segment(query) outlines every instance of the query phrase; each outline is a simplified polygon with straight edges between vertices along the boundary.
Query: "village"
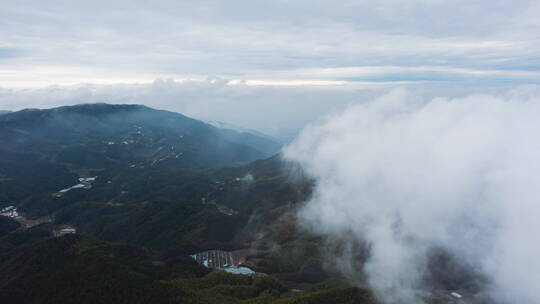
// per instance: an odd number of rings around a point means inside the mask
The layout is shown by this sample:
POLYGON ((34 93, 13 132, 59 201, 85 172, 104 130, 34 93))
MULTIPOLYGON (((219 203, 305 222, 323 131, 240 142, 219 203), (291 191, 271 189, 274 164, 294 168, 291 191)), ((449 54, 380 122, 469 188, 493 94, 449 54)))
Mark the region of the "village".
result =
MULTIPOLYGON (((52 217, 48 216, 38 217, 40 218, 29 219, 21 215, 17 210, 16 206, 8 206, 0 209, 0 216, 10 217, 14 219, 21 224, 20 229, 25 230, 44 223, 52 223, 53 221, 52 217)), ((52 232, 53 236, 58 237, 68 234, 74 234, 78 232, 73 226, 69 225, 61 225, 52 232)))
POLYGON ((191 257, 197 261, 200 264, 208 268, 222 270, 230 273, 237 274, 252 276, 265 275, 261 273, 257 273, 251 269, 242 265, 243 258, 236 256, 231 252, 220 250, 208 250, 191 255, 191 257))
POLYGON ((8 206, 0 210, 0 216, 5 216, 13 218, 19 218, 21 217, 17 211, 17 208, 13 206, 8 206))
POLYGON ((20 223, 21 225, 20 229, 27 229, 43 223, 52 223, 52 218, 48 216, 38 217, 40 218, 29 219, 24 216, 19 212, 15 206, 7 206, 0 210, 0 216, 10 217, 20 223))
MULTIPOLYGON (((15 206, 11 205, 0 209, 0 216, 3 216, 12 218, 21 224, 20 229, 25 230, 41 224, 48 223, 53 223, 53 219, 51 215, 42 216, 37 218, 27 218, 20 213, 15 206)), ((71 187, 64 189, 52 194, 55 197, 61 197, 65 193, 71 190, 76 189, 92 189, 92 183, 97 179, 97 175, 93 177, 81 177, 77 179, 79 183, 71 187)), ((58 237, 68 234, 73 234, 78 232, 75 227, 68 225, 63 225, 58 227, 52 231, 53 236, 58 237)), ((8 204, 6 203, 0 203, 0 206, 8 204)))

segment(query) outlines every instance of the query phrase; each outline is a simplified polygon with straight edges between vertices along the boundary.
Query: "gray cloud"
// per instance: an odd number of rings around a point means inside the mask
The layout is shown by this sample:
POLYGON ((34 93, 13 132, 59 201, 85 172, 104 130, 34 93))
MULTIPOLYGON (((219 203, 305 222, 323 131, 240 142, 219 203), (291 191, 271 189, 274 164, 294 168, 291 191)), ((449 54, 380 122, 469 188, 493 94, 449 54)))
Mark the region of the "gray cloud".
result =
MULTIPOLYGON (((0 63, 0 83, 3 87, 40 86, 54 84, 72 84, 82 82, 103 83, 149 81, 161 77, 205 79, 209 74, 232 79, 298 80, 303 79, 335 80, 339 79, 370 80, 363 75, 327 75, 321 78, 299 72, 306 69, 340 68, 374 66, 383 68, 377 80, 394 79, 397 75, 384 67, 435 67, 452 69, 487 70, 538 70, 539 41, 536 34, 539 29, 538 15, 540 7, 536 1, 428 1, 424 0, 402 1, 342 1, 338 4, 327 1, 200 1, 195 2, 155 1, 150 4, 128 1, 100 1, 84 2, 7 0, 0 3, 0 47, 13 47, 27 51, 29 55, 0 63)), ((441 79, 448 81, 469 81, 470 77, 455 77, 455 73, 446 73, 441 79)), ((519 83, 538 83, 538 75, 519 77, 519 83)), ((500 75, 485 73, 480 78, 484 83, 500 79, 500 75)), ((418 75, 412 75, 408 80, 417 81, 418 75)), ((401 72, 400 80, 408 75, 401 72)), ((432 75, 425 71, 424 78, 432 75)))

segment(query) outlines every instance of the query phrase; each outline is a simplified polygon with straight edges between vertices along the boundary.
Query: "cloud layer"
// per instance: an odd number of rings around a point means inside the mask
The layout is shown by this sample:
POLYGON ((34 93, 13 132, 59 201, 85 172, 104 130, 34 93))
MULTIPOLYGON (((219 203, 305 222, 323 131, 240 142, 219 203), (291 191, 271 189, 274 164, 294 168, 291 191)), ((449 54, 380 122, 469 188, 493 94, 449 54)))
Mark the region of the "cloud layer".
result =
POLYGON ((205 79, 208 75, 232 79, 272 82, 279 81, 327 82, 344 81, 470 81, 493 84, 503 80, 521 83, 539 83, 540 43, 538 38, 540 5, 534 0, 504 1, 471 1, 395 0, 387 1, 347 0, 337 3, 328 1, 266 1, 258 0, 222 1, 206 0, 194 2, 159 0, 147 4, 125 0, 84 2, 13 0, 4 0, 0 4, 0 87, 33 87, 53 84, 147 82, 160 77, 180 79, 205 79))
POLYGON ((371 246, 371 256, 364 267, 372 286, 387 303, 405 303, 420 302, 429 253, 435 248, 442 248, 471 269, 487 276, 489 284, 486 291, 500 303, 536 303, 540 301, 537 291, 540 287, 540 247, 535 235, 540 229, 539 178, 540 162, 540 143, 536 138, 540 128, 540 93, 537 88, 513 90, 501 95, 473 95, 458 99, 436 98, 426 102, 403 90, 396 90, 371 102, 353 106, 319 124, 307 127, 286 151, 286 158, 299 162, 317 181, 316 193, 300 215, 318 231, 332 236, 341 236, 351 232, 361 241, 367 241, 371 246))

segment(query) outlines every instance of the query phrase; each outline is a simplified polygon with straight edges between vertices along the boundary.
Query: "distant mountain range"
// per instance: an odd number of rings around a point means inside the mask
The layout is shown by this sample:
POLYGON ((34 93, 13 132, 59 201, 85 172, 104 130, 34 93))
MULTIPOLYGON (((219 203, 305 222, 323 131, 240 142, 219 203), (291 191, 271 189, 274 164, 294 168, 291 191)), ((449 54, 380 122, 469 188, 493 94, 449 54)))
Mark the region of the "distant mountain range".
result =
POLYGON ((226 129, 234 131, 241 133, 246 133, 254 135, 258 137, 262 137, 274 142, 280 142, 280 140, 271 136, 258 131, 252 129, 246 128, 232 124, 218 121, 208 121, 206 122, 217 128, 224 129, 226 129))
MULTIPOLYGON (((278 152, 282 145, 265 136, 225 129, 221 129, 177 113, 154 109, 139 105, 84 104, 43 110, 31 109, 8 113, 0 118, 0 134, 5 139, 11 135, 17 137, 15 149, 25 144, 38 142, 44 144, 55 142, 66 146, 75 140, 80 145, 93 145, 100 141, 107 145, 135 143, 139 151, 144 148, 152 149, 156 145, 166 145, 174 151, 197 155, 184 155, 183 160, 179 162, 192 167, 207 167, 245 163, 256 159, 268 157, 278 152), (189 157, 196 157, 196 160, 189 157)), ((43 147, 35 147, 37 151, 43 147)))
POLYGON ((7 114, 12 112, 10 111, 4 110, 0 110, 0 115, 2 115, 7 114))

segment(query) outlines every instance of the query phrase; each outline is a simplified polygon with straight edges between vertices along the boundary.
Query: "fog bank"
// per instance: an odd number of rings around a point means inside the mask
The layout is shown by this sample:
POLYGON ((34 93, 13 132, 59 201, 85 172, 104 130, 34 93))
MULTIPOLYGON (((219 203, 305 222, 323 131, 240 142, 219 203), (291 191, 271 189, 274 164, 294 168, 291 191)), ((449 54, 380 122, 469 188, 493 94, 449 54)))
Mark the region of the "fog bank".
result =
POLYGON ((426 102, 404 90, 395 90, 370 102, 350 106, 340 114, 328 117, 319 123, 305 128, 297 140, 286 149, 285 157, 301 164, 308 173, 317 179, 315 194, 300 214, 306 222, 319 232, 332 236, 340 236, 351 232, 359 240, 369 242, 372 253, 363 269, 376 293, 387 303, 420 303, 428 261, 427 257, 434 248, 442 248, 472 270, 486 276, 489 282, 485 290, 495 301, 503 303, 539 303, 540 273, 540 245, 535 234, 540 231, 540 186, 540 140, 540 93, 534 89, 519 89, 496 95, 474 95, 457 99, 435 98, 426 102))

